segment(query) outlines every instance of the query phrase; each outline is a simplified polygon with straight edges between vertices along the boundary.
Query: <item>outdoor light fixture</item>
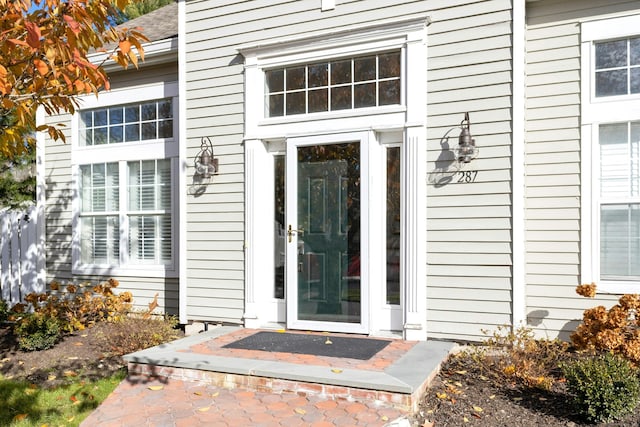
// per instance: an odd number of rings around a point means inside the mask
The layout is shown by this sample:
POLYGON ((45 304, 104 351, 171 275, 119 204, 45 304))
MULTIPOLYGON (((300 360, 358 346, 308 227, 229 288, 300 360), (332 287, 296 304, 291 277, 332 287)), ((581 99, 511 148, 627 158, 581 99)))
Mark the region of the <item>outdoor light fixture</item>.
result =
POLYGON ((455 150, 456 157, 459 162, 468 163, 477 157, 479 150, 475 145, 475 141, 470 132, 470 125, 469 114, 467 111, 461 124, 461 132, 459 136, 459 143, 455 150))
POLYGON ((199 153, 196 156, 194 160, 195 173, 206 179, 210 178, 214 174, 218 174, 218 159, 213 157, 213 149, 211 141, 208 137, 203 137, 201 141, 201 145, 199 153))

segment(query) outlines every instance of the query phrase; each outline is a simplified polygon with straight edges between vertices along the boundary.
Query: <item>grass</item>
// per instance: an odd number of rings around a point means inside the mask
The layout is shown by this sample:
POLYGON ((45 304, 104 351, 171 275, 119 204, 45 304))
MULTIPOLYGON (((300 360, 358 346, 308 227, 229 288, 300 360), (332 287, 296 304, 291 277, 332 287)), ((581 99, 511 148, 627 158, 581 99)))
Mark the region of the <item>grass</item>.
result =
POLYGON ((0 413, 0 426, 22 427, 31 426, 78 426, 116 387, 126 377, 126 371, 122 370, 113 376, 95 381, 87 381, 79 379, 73 379, 66 385, 50 389, 40 388, 30 383, 10 380, 0 377, 0 400, 4 409, 0 413))

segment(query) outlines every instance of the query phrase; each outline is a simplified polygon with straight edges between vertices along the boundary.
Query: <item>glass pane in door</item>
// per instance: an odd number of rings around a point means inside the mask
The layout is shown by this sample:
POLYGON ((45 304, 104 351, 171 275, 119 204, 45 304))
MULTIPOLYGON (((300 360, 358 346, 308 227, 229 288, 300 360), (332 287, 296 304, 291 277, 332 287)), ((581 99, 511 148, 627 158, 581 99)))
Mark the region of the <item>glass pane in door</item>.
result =
POLYGON ((360 244, 360 153, 359 142, 338 144, 298 147, 297 157, 298 193, 297 211, 299 231, 298 236, 298 320, 304 320, 351 323, 361 323, 360 244))

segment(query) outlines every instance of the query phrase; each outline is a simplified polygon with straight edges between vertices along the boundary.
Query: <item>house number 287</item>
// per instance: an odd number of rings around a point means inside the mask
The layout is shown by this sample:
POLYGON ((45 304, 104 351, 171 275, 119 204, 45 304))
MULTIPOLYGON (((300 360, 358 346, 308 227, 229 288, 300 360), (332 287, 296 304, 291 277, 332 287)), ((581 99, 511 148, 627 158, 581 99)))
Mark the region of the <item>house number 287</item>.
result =
POLYGON ((461 171, 457 172, 457 174, 458 178, 457 183, 470 183, 475 182, 476 178, 478 174, 478 171, 461 171))

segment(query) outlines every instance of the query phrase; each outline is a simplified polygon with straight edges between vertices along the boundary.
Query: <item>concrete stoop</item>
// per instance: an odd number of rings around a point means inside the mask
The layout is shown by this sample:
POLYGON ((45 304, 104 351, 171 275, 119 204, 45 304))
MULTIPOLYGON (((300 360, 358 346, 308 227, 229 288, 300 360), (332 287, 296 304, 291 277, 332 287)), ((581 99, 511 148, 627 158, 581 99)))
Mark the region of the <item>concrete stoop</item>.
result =
POLYGON ((319 396, 329 400, 345 400, 361 402, 373 402, 390 405, 411 413, 416 411, 421 397, 439 370, 441 364, 456 345, 452 343, 435 341, 418 342, 409 350, 382 371, 359 369, 339 369, 323 366, 239 357, 224 357, 187 351, 193 346, 235 331, 237 327, 224 326, 215 329, 125 356, 129 370, 129 376, 134 380, 141 378, 164 378, 198 382, 230 389, 236 388, 262 392, 293 393, 304 396, 309 395, 319 396))

